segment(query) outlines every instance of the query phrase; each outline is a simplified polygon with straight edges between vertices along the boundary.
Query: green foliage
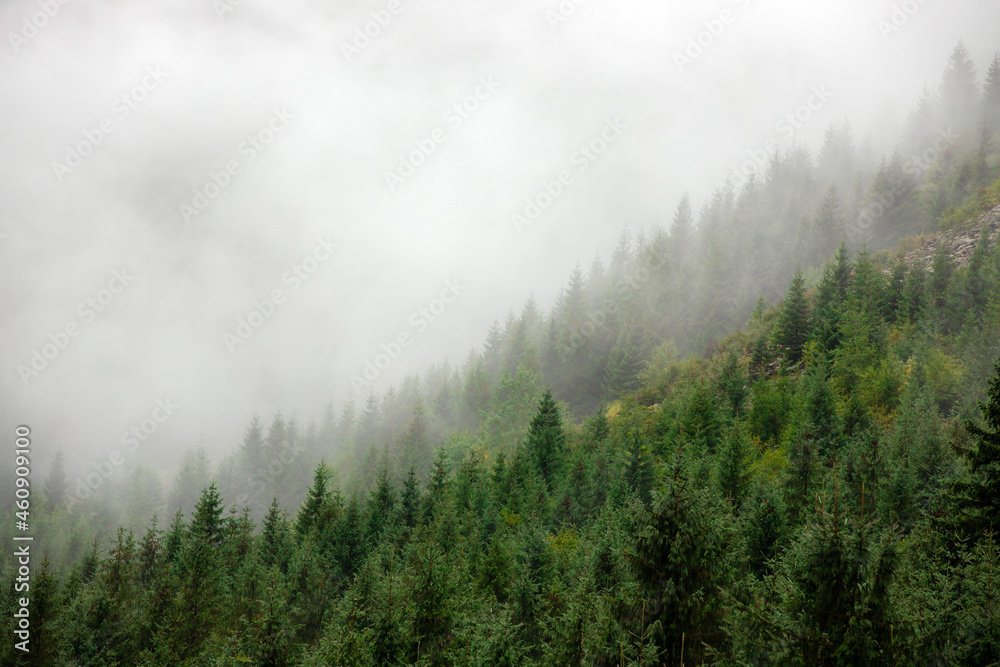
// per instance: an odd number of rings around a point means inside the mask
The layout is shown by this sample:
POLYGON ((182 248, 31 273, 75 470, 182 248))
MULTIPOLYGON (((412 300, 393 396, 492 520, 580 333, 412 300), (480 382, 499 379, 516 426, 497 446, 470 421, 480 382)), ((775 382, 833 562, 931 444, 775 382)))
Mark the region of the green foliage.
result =
POLYGON ((729 575, 727 527, 719 520, 717 507, 712 507, 705 494, 692 490, 679 462, 669 474, 665 488, 654 496, 651 508, 640 508, 635 519, 637 530, 635 542, 627 557, 640 587, 641 609, 631 608, 629 619, 635 627, 634 635, 651 644, 658 661, 680 664, 682 641, 687 645, 686 659, 695 664, 705 656, 705 650, 722 643, 722 605, 717 588, 725 584, 729 575))
POLYGON ((794 364, 801 360, 804 346, 810 332, 811 320, 810 309, 805 295, 804 280, 801 270, 797 270, 784 300, 779 318, 774 331, 774 341, 784 350, 789 364, 794 364))
POLYGON ((977 537, 996 526, 1000 525, 1000 358, 994 365, 995 375, 989 382, 986 402, 980 403, 982 426, 969 419, 964 425, 974 441, 971 445, 960 447, 957 451, 969 467, 968 476, 953 483, 952 487, 958 512, 953 519, 953 525, 977 537))
POLYGON ((528 454, 545 483, 551 487, 562 470, 566 440, 558 407, 553 398, 551 392, 547 387, 538 406, 538 411, 530 424, 525 444, 528 454))
MULTIPOLYGON (((359 415, 352 400, 302 429, 295 417, 252 418, 239 447, 212 467, 203 448, 189 451, 165 500, 156 473, 138 466, 105 481, 92 498, 66 506, 66 472, 57 453, 42 486, 44 506, 33 519, 48 553, 33 565, 30 609, 36 654, 19 657, 8 641, 0 650, 0 663, 62 665, 265 665, 866 664, 995 664, 1000 657, 995 589, 997 500, 1000 496, 1000 364, 989 378, 1000 314, 1000 256, 988 227, 965 267, 939 242, 932 268, 887 254, 899 234, 926 231, 926 210, 970 217, 990 203, 986 176, 994 166, 1000 71, 995 61, 984 88, 981 138, 947 148, 919 180, 896 155, 883 161, 870 185, 848 126, 830 127, 817 161, 801 146, 773 156, 765 174, 713 192, 694 220, 690 198, 680 201, 671 231, 622 235, 606 269, 598 258, 586 277, 578 267, 548 314, 533 303, 490 328, 481 352, 471 351, 459 368, 443 363, 367 400, 359 415), (868 224, 868 242, 853 260, 840 233, 868 224), (174 517, 165 531, 155 519, 165 511, 174 517)), ((954 100, 924 94, 908 121, 901 154, 919 154, 937 138, 935 116, 961 118, 969 109, 969 61, 957 51, 945 80, 954 100)), ((13 637, 17 571, 0 561, 0 625, 13 637)))

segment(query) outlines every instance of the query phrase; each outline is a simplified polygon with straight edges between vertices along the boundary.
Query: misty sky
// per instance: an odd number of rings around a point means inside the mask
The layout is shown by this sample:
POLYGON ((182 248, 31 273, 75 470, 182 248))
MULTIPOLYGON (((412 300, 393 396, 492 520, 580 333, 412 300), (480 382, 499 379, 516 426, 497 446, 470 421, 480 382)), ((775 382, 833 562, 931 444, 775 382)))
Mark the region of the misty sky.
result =
POLYGON ((533 295, 546 313, 575 265, 609 254, 625 224, 634 232, 668 222, 683 191, 690 191, 696 210, 728 173, 773 138, 817 148, 828 123, 850 120, 859 141, 868 137, 875 156, 893 148, 899 124, 926 84, 936 86, 952 47, 963 38, 981 76, 999 45, 1000 4, 992 0, 911 0, 898 31, 885 31, 896 3, 880 0, 732 0, 693 2, 530 0, 525 2, 250 0, 67 1, 7 1, 0 6, 4 43, 0 48, 0 193, 0 342, 0 424, 7 435, 21 422, 33 427, 37 468, 61 445, 77 465, 119 447, 119 436, 168 398, 178 407, 134 455, 170 468, 185 448, 202 441, 216 457, 236 445, 251 413, 297 412, 304 423, 331 399, 339 406, 381 345, 408 333, 413 340, 374 384, 377 392, 438 360, 460 364, 471 347, 480 345, 491 323, 533 295), (511 220, 561 174, 568 184, 530 225, 517 229, 511 220), (247 340, 234 344, 238 321, 278 289, 282 300, 247 340), (441 295, 449 280, 459 293, 432 322, 418 313, 441 295), (31 367, 33 352, 66 343, 36 376, 17 369, 31 367), (699 56, 679 62, 692 37, 715 28, 699 56), (799 128, 778 122, 811 99, 815 107, 799 128), (43 28, 24 27, 36 13, 43 28))

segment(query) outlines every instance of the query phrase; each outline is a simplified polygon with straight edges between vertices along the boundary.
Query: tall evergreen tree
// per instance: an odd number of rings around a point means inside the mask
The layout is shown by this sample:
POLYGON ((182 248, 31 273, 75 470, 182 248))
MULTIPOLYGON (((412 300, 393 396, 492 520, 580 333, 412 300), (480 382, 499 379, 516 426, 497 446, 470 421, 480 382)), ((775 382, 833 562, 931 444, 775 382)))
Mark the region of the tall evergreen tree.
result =
POLYGON ((679 202, 673 217, 670 230, 670 241, 673 251, 674 261, 681 266, 687 258, 694 230, 691 204, 689 195, 685 192, 679 202))
POLYGON ((967 419, 965 426, 973 441, 969 446, 959 446, 958 451, 969 467, 969 476, 951 484, 958 510, 950 523, 978 537, 988 529, 1000 527, 1000 357, 994 365, 994 376, 989 380, 986 401, 979 404, 982 417, 982 425, 967 419))
MULTIPOLYGON (((1000 54, 996 54, 993 59, 987 72, 983 88, 983 115, 990 138, 1000 138, 1000 54)), ((1000 142, 994 142, 994 147, 1000 142)))
POLYGON ((48 472, 43 482, 43 488, 46 508, 50 511, 56 511, 66 504, 66 495, 69 484, 66 478, 65 460, 62 448, 57 448, 48 472))
POLYGON ((331 475, 326 465, 325 461, 321 461, 314 470, 313 481, 306 494, 306 498, 298 512, 295 529, 300 540, 305 537, 314 529, 322 531, 324 527, 318 524, 328 499, 328 492, 327 483, 331 475))
POLYGON ((723 602, 717 590, 728 578, 727 538, 705 494, 692 489, 678 462, 670 472, 663 492, 654 494, 651 507, 641 506, 636 515, 637 530, 632 548, 625 553, 640 586, 641 604, 622 616, 632 628, 633 641, 648 643, 655 648, 656 664, 699 664, 706 656, 706 648, 720 646, 723 640, 722 623, 723 602))
POLYGON ((786 294, 774 333, 775 343, 783 347, 788 363, 794 364, 801 360, 804 346, 810 332, 811 318, 809 305, 805 294, 804 279, 801 269, 797 269, 791 284, 786 294))
POLYGON ((836 185, 831 184, 821 202, 814 221, 815 237, 815 255, 820 261, 824 261, 836 248, 838 243, 843 235, 843 213, 836 185))
POLYGON ((940 91, 944 122, 958 132, 965 133, 975 127, 978 103, 978 88, 975 67, 969 56, 964 44, 961 40, 953 50, 944 73, 940 91))
POLYGON ((537 411, 530 424, 525 444, 528 455, 536 466, 544 481, 551 487, 556 476, 560 473, 564 459, 565 435, 559 410, 552 396, 551 390, 547 387, 544 392, 537 411))
POLYGON ((263 428, 258 416, 255 413, 244 434, 241 450, 244 457, 248 470, 257 473, 261 470, 263 462, 264 448, 263 428))

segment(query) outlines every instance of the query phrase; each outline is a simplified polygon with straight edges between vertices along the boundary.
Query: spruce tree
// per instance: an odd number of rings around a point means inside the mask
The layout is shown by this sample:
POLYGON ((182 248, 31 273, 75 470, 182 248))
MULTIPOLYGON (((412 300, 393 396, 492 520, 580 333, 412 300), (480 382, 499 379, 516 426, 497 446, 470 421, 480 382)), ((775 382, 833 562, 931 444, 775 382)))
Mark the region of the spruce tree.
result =
MULTIPOLYGON (((899 644, 893 641, 896 622, 889 591, 898 561, 895 545, 896 536, 890 533, 880 540, 872 521, 864 516, 853 517, 842 511, 836 498, 831 512, 821 506, 817 508, 816 519, 809 524, 793 548, 794 557, 788 561, 791 588, 787 603, 787 618, 792 622, 786 636, 792 654, 779 657, 781 663, 836 667, 847 665, 899 664, 899 644)), ((868 510, 862 502, 861 511, 868 510)))
POLYGON ((951 260, 948 247, 943 240, 939 240, 933 259, 932 268, 932 275, 930 281, 930 293, 935 308, 940 309, 944 308, 954 266, 951 260))
POLYGON ((685 192, 682 197, 673 216, 670 231, 670 238, 674 259, 678 266, 682 265, 687 257, 694 230, 691 204, 689 195, 685 192))
POLYGON ((691 488, 679 460, 668 474, 666 485, 662 492, 654 494, 651 507, 640 506, 635 517, 637 531, 631 548, 625 552, 640 588, 641 601, 622 615, 634 638, 643 638, 654 647, 660 664, 680 664, 683 643, 685 664, 699 664, 707 657, 706 648, 720 645, 723 640, 723 602, 718 588, 725 584, 728 574, 727 537, 705 493, 691 488))
POLYGON ((963 42, 961 40, 953 50, 944 73, 940 91, 944 122, 956 131, 962 133, 972 128, 976 121, 978 90, 976 71, 963 42))
POLYGON ((321 516, 328 497, 327 483, 330 477, 330 473, 324 461, 320 461, 315 470, 312 484, 307 491, 306 498, 301 507, 298 514, 295 527, 297 536, 300 540, 309 534, 310 530, 316 529, 322 532, 323 526, 317 524, 321 516))
POLYGON ((989 67, 985 80, 983 90, 983 114, 989 136, 1000 138, 1000 54, 996 54, 989 67))
POLYGON ((282 572, 286 571, 291 555, 291 542, 289 538, 290 532, 289 523, 285 517, 285 513, 280 507, 276 498, 273 498, 267 514, 262 524, 261 543, 261 561, 264 566, 278 565, 282 572))
POLYGON ((951 521, 955 526, 975 536, 981 536, 987 529, 1000 527, 1000 357, 994 365, 994 377, 989 380, 986 401, 979 403, 982 419, 982 425, 967 419, 965 426, 973 441, 971 445, 958 447, 958 452, 970 468, 968 477, 952 483, 952 491, 958 511, 951 521))
POLYGON ((923 315, 927 306, 926 291, 927 273, 921 261, 916 261, 907 273, 902 302, 902 315, 912 323, 916 323, 923 315))
POLYGON ((814 226, 816 239, 815 246, 816 257, 823 262, 836 248, 838 243, 843 235, 843 213, 836 185, 831 184, 824 198, 821 202, 815 218, 814 226))
POLYGON ((368 508, 369 519, 368 532, 370 538, 373 543, 377 543, 386 529, 390 528, 396 512, 396 505, 397 501, 396 492, 389 479, 387 466, 384 462, 378 476, 375 489, 371 493, 368 508))
POLYGON ((801 269, 797 269, 792 282, 786 294, 774 333, 775 343, 781 346, 785 352, 788 364, 794 364, 801 360, 804 346, 810 331, 810 308, 805 294, 804 279, 801 269))
POLYGON ((46 508, 50 511, 55 511, 63 507, 66 501, 66 494, 69 484, 66 478, 65 461, 63 452, 61 448, 57 448, 49 470, 43 482, 43 488, 46 508))
POLYGON ((415 526, 419 516, 420 500, 420 493, 419 486, 414 469, 411 467, 404 483, 400 506, 400 521, 405 528, 412 528, 415 526))
POLYGON ((537 413, 532 419, 525 443, 528 454, 545 482, 551 487, 556 476, 560 473, 562 467, 566 439, 559 410, 552 396, 551 390, 547 387, 539 404, 537 413))
POLYGON ((255 414, 244 433, 243 441, 241 445, 241 451, 247 471, 259 474, 263 464, 264 447, 263 428, 258 416, 255 414))

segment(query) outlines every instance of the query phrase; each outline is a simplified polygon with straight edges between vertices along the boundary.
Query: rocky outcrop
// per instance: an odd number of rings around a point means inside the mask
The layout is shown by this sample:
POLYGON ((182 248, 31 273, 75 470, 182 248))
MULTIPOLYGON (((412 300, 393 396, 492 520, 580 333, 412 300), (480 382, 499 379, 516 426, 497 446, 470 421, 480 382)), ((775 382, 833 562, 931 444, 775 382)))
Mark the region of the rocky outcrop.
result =
POLYGON ((932 270, 933 259, 939 245, 943 243, 950 248, 949 252, 953 262, 962 267, 967 265, 974 251, 984 227, 989 227, 991 237, 995 239, 1000 226, 1000 206, 996 206, 977 220, 971 221, 962 228, 951 230, 927 237, 920 248, 906 254, 907 263, 921 262, 928 271, 932 270))

